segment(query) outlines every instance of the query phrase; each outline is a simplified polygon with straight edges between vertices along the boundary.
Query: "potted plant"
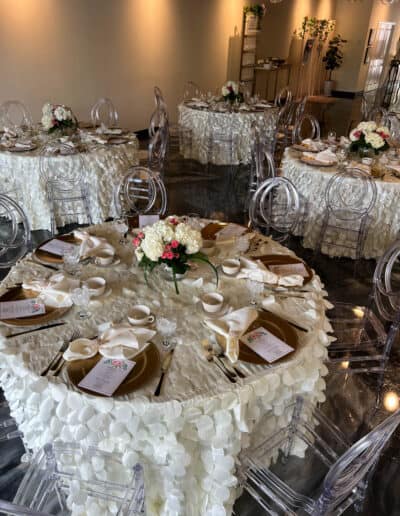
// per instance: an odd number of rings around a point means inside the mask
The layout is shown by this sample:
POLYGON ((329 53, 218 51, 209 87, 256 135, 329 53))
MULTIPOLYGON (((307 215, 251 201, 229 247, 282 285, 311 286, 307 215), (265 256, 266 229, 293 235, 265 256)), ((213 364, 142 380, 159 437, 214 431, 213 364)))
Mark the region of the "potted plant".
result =
POLYGON ((328 48, 323 60, 325 64, 325 69, 328 73, 327 77, 328 77, 324 84, 324 92, 325 96, 331 96, 334 84, 334 82, 332 79, 332 72, 336 69, 340 68, 343 61, 343 57, 342 46, 348 42, 339 35, 336 35, 333 39, 329 41, 328 48))
POLYGON ((256 5, 246 6, 243 9, 246 19, 246 32, 252 32, 261 30, 261 18, 265 15, 266 9, 265 4, 254 4, 256 5))

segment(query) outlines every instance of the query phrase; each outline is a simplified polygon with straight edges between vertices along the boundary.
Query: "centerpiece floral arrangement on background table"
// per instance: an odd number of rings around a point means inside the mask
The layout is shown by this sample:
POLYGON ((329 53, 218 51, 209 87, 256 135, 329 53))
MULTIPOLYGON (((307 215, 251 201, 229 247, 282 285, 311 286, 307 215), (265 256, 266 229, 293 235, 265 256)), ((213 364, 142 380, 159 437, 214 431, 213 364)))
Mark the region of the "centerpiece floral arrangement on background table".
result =
POLYGON ((64 105, 55 105, 47 102, 42 109, 42 115, 41 122, 44 129, 50 134, 56 132, 61 132, 75 131, 78 125, 77 119, 70 108, 64 105))
POLYGON ((218 275, 217 270, 204 254, 200 252, 202 245, 202 237, 200 231, 192 227, 187 223, 180 220, 176 217, 168 217, 167 219, 159 221, 152 225, 146 227, 136 235, 133 241, 135 248, 135 254, 139 262, 139 266, 144 269, 145 278, 147 282, 147 274, 152 272, 157 266, 163 267, 166 271, 171 273, 171 278, 174 282, 176 294, 179 294, 177 280, 181 279, 186 272, 190 269, 190 261, 197 261, 206 263, 212 268, 216 275, 216 280, 218 285, 218 275))
POLYGON ((228 81, 222 86, 221 91, 222 95, 225 101, 228 101, 232 103, 236 102, 241 103, 244 101, 243 95, 239 90, 239 86, 237 82, 232 81, 228 81))
POLYGON ((357 152, 361 152, 370 150, 377 154, 390 148, 387 140, 390 136, 389 130, 387 127, 383 126, 378 127, 375 121, 364 121, 359 123, 357 127, 351 131, 349 137, 351 142, 350 147, 350 151, 357 152))

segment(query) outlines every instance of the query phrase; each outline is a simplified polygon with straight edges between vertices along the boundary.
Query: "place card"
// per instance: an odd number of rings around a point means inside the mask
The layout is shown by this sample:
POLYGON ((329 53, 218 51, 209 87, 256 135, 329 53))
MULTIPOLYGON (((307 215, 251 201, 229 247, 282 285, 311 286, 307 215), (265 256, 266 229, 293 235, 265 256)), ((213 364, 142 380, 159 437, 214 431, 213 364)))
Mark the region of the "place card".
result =
POLYGON ((241 341, 245 344, 252 350, 267 361, 271 364, 295 350, 290 346, 278 338, 266 329, 260 326, 259 328, 255 329, 241 337, 241 341))
POLYGON ((139 228, 145 227, 146 226, 151 225, 159 221, 160 220, 160 216, 158 215, 139 215, 139 228))
POLYGON ((37 315, 45 314, 46 312, 45 305, 36 298, 20 300, 0 302, 0 319, 13 319, 32 316, 37 315))
POLYGON ((299 263, 284 264, 280 264, 268 265, 268 269, 279 276, 299 275, 305 278, 309 276, 309 274, 304 264, 299 262, 299 263))
POLYGON ((39 249, 50 253, 59 256, 63 256, 68 253, 76 249, 77 245, 72 243, 57 239, 52 239, 44 245, 39 247, 39 249))
POLYGON ((89 372, 81 381, 77 386, 106 396, 112 396, 132 370, 136 363, 129 360, 110 358, 103 357, 89 372))
POLYGON ((223 228, 219 230, 216 234, 216 238, 219 240, 224 240, 239 237, 244 234, 247 230, 247 228, 239 225, 233 224, 228 224, 223 228))

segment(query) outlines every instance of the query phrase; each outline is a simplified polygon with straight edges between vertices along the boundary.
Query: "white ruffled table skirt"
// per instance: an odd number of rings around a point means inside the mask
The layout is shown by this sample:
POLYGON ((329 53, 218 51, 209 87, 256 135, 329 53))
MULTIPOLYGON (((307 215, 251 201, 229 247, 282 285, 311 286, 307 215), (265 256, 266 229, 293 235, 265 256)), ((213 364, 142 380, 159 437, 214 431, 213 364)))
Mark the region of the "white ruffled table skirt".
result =
MULTIPOLYGON (((84 445, 96 445, 105 451, 122 453, 124 465, 129 468, 138 460, 145 466, 147 516, 184 516, 221 516, 231 514, 233 503, 238 494, 235 462, 241 449, 261 438, 265 429, 261 419, 267 413, 274 412, 276 429, 287 423, 280 418, 284 406, 300 394, 308 396, 313 403, 324 401, 327 347, 332 339, 328 334, 331 330, 325 311, 328 304, 324 298, 326 294, 317 275, 306 288, 310 291, 307 299, 289 298, 271 299, 270 309, 283 316, 290 313, 310 329, 308 333, 298 332, 299 346, 295 353, 285 361, 268 367, 241 362, 240 366, 249 376, 232 385, 216 367, 205 360, 200 342, 211 334, 202 325, 203 316, 196 303, 201 292, 215 290, 214 278, 205 268, 201 274, 205 281, 200 289, 183 280, 180 284, 181 295, 177 296, 171 283, 150 278, 150 287, 145 284, 142 271, 132 265, 132 251, 130 246, 119 246, 120 237, 111 223, 90 228, 92 233, 106 237, 116 248, 122 263, 112 268, 98 268, 94 265, 84 266, 82 278, 98 275, 105 277, 113 292, 110 296, 90 304, 91 318, 84 321, 77 320, 75 307, 65 317, 69 325, 24 337, 0 340, 0 382, 28 448, 35 450, 53 440, 78 441, 84 445), (138 391, 119 399, 95 397, 76 390, 66 378, 39 377, 39 373, 63 340, 78 326, 85 336, 95 335, 97 323, 124 318, 133 303, 148 304, 156 317, 166 317, 177 321, 176 337, 178 344, 159 399, 153 396, 159 377, 158 373, 138 391)), ((221 277, 220 289, 234 308, 245 307, 252 297, 245 281, 221 277)), ((251 247, 258 250, 247 254, 290 253, 287 249, 266 238, 256 235, 251 247)), ((20 281, 31 273, 33 268, 46 272, 37 265, 23 261, 12 269, 2 286, 20 281)), ((228 249, 213 261, 217 263, 230 253, 228 249)), ((161 336, 153 339, 161 351, 161 336)))
POLYGON ((193 159, 203 164, 211 163, 217 165, 230 165, 247 164, 251 162, 251 148, 252 144, 251 125, 254 120, 259 121, 262 126, 266 126, 266 134, 272 145, 275 133, 278 111, 275 107, 267 108, 263 111, 223 113, 197 109, 182 104, 178 105, 179 118, 179 124, 192 130, 192 140, 182 139, 181 144, 181 151, 186 159, 193 159), (226 143, 215 144, 214 149, 210 149, 213 133, 222 133, 227 136, 231 133, 237 137, 237 141, 231 152, 231 148, 226 143), (270 123, 266 122, 270 116, 270 123))
MULTIPOLYGON (((329 181, 333 174, 337 172, 336 167, 322 168, 310 166, 299 160, 299 152, 287 147, 282 162, 283 175, 292 181, 298 190, 305 209, 301 218, 301 223, 296 227, 295 234, 304 236, 303 245, 308 248, 315 249, 317 245, 323 219, 325 204, 325 192, 329 181)), ((400 182, 394 177, 384 181, 376 180, 377 194, 377 200, 371 212, 362 256, 367 259, 380 257, 384 252, 398 237, 400 229, 400 212, 398 208, 400 203, 400 182)), ((346 233, 339 231, 336 240, 339 245, 322 246, 322 253, 335 257, 343 256, 354 258, 354 252, 342 246, 347 244, 346 239, 346 233)), ((346 192, 347 198, 352 192, 346 192)))
MULTIPOLYGON (((128 165, 138 164, 138 142, 135 137, 130 143, 113 147, 109 146, 86 152, 81 154, 85 166, 83 178, 88 183, 89 199, 89 207, 93 223, 100 223, 110 217, 116 217, 116 212, 113 195, 114 187, 125 174, 128 165)), ((39 158, 38 151, 31 153, 22 153, 0 152, 0 167, 2 183, 1 191, 11 196, 21 203, 28 217, 32 230, 46 229, 51 230, 51 214, 44 184, 40 181, 39 158)), ((72 222, 87 223, 86 218, 56 213, 56 222, 59 227, 72 222)), ((68 167, 69 173, 73 173, 69 163, 76 160, 76 167, 80 166, 79 160, 73 155, 52 157, 57 161, 60 167, 68 167)))

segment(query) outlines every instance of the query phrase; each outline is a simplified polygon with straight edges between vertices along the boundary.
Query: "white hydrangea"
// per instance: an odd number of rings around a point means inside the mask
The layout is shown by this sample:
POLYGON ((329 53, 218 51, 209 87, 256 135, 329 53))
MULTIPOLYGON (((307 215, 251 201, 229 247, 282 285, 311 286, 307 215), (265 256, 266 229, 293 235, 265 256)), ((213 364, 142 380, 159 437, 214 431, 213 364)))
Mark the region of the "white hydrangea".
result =
POLYGON ((389 131, 388 127, 385 126, 381 126, 376 129, 377 134, 378 133, 384 133, 384 134, 389 136, 390 135, 390 131, 389 131))
POLYGON ((45 115, 52 115, 52 106, 49 102, 45 103, 42 109, 42 114, 45 115))
POLYGON ((371 132, 376 130, 377 126, 377 124, 373 121, 363 121, 365 122, 360 122, 357 127, 358 129, 363 131, 365 133, 371 132))
MULTIPOLYGON (((142 240, 141 247, 142 252, 152 261, 156 261, 160 258, 163 253, 164 249, 164 245, 162 239, 155 233, 146 233, 145 238, 142 240)), ((140 249, 136 250, 140 252, 140 249)))
POLYGON ((239 90, 239 87, 237 83, 233 81, 227 81, 226 86, 228 87, 230 86, 235 94, 238 94, 239 90))
POLYGON ((149 233, 156 235, 160 238, 166 243, 170 243, 175 237, 175 233, 173 225, 167 221, 159 221, 145 229, 144 232, 147 237, 148 232, 149 233))
POLYGON ((368 133, 365 135, 365 139, 366 143, 371 145, 373 149, 378 149, 384 146, 385 142, 383 138, 379 135, 376 133, 368 133))
POLYGON ((63 106, 58 106, 54 111, 55 118, 59 121, 63 121, 71 119, 71 116, 70 111, 63 106))
POLYGON ((48 131, 50 129, 53 127, 53 118, 51 114, 44 114, 42 117, 41 122, 44 129, 48 131))
POLYGON ((225 96, 229 95, 229 91, 225 85, 224 85, 221 90, 222 92, 222 94, 225 98, 225 96))
POLYGON ((184 223, 181 223, 176 226, 175 232, 176 240, 186 247, 186 253, 191 254, 197 253, 201 249, 202 245, 202 238, 201 233, 197 230, 184 223))

